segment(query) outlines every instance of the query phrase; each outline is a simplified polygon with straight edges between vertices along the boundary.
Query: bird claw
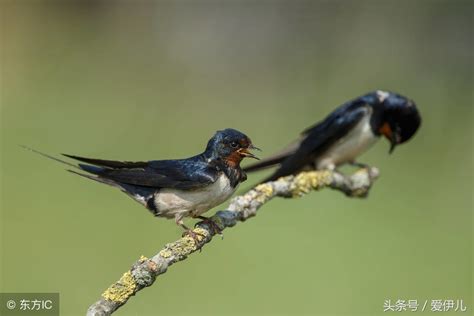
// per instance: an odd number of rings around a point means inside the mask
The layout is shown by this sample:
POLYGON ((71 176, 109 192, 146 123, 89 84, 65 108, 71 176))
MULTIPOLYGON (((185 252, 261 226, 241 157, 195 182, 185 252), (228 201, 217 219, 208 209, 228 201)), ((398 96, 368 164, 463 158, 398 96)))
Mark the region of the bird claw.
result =
MULTIPOLYGON (((215 223, 212 219, 202 216, 201 217, 197 217, 203 220, 202 221, 202 222, 208 225, 211 229, 213 234, 216 235, 220 235, 223 240, 223 235, 222 231, 223 231, 216 222, 215 223)), ((197 223, 196 222, 195 227, 199 224, 197 223)))

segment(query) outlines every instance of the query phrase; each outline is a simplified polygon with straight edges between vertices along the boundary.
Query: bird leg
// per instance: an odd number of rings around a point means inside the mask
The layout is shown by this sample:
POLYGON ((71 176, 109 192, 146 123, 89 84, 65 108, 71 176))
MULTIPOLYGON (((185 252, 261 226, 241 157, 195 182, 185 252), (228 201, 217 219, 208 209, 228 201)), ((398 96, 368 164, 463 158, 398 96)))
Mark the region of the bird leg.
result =
MULTIPOLYGON (((196 218, 200 219, 209 226, 210 226, 213 231, 214 234, 219 234, 223 239, 222 229, 218 226, 216 222, 209 218, 204 216, 197 216, 193 217, 196 218)), ((195 227, 197 225, 196 223, 195 227)))
POLYGON ((185 230, 182 235, 182 237, 188 236, 192 238, 197 246, 199 241, 200 242, 199 236, 201 239, 207 237, 202 234, 195 232, 184 224, 182 215, 176 215, 175 220, 176 224, 183 228, 185 230))

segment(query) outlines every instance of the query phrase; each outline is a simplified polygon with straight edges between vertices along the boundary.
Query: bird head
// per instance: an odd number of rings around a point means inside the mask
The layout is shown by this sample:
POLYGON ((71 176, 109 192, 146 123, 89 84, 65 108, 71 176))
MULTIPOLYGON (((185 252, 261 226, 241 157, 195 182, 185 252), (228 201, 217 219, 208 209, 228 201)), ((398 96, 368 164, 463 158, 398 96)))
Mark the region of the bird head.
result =
POLYGON ((407 141, 415 134, 421 123, 421 118, 415 103, 411 100, 401 95, 394 93, 377 90, 374 95, 381 106, 382 111, 381 120, 381 124, 377 132, 385 136, 391 143, 389 153, 392 153, 396 146, 407 141))
POLYGON ((228 165, 233 167, 238 166, 242 159, 246 157, 257 159, 260 159, 249 151, 253 149, 261 150, 253 145, 249 137, 237 130, 228 128, 228 129, 217 131, 213 137, 209 141, 206 150, 206 152, 210 157, 225 161, 228 165))

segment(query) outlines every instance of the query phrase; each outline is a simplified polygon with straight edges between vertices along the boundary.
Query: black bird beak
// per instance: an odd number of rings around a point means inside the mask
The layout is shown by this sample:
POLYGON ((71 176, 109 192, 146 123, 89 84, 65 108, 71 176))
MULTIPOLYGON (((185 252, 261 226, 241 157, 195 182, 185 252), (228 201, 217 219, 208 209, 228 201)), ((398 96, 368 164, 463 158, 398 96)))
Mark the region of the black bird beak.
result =
POLYGON ((395 128, 395 132, 391 127, 390 124, 386 122, 381 127, 379 131, 382 134, 390 141, 390 145, 389 154, 391 154, 392 153, 399 142, 399 135, 398 137, 399 127, 395 128))
POLYGON ((391 133, 390 138, 391 148, 390 146, 389 154, 391 154, 394 150, 397 145, 401 143, 400 128, 397 126, 395 129, 395 131, 391 133))
POLYGON ((261 149, 257 147, 252 144, 250 144, 249 149, 255 150, 262 151, 261 149))
POLYGON ((250 152, 249 149, 252 149, 260 151, 262 150, 252 144, 247 148, 242 148, 237 151, 242 155, 242 156, 250 158, 253 158, 257 160, 260 160, 260 158, 259 158, 250 152))
POLYGON ((390 141, 391 145, 390 144, 389 154, 392 154, 397 144, 396 137, 395 138, 393 133, 390 141))

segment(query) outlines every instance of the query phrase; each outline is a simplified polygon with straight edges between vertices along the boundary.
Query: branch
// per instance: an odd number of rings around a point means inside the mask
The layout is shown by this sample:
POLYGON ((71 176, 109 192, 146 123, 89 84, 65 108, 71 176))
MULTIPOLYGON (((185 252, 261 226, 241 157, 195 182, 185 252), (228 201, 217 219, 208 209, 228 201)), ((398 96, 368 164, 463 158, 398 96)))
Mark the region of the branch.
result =
MULTIPOLYGON (((227 210, 218 212, 210 218, 221 230, 236 225, 238 221, 244 221, 251 217, 255 216, 259 208, 276 196, 287 198, 299 197, 313 190, 317 190, 327 187, 341 191, 351 197, 366 197, 373 183, 380 173, 375 167, 361 169, 349 176, 345 176, 339 173, 330 171, 317 171, 303 172, 295 176, 287 176, 271 182, 260 184, 243 195, 233 198, 227 210)), ((157 254, 151 258, 142 257, 132 265, 131 269, 122 275, 120 279, 102 293, 102 298, 89 307, 87 312, 88 316, 110 315, 121 306, 125 304, 129 298, 144 288, 153 284, 157 276, 166 272, 169 266, 175 263, 186 259, 188 255, 200 249, 211 240, 216 230, 205 222, 198 222, 193 232, 199 233, 197 241, 188 236, 183 237, 174 242, 168 244, 157 254)))

